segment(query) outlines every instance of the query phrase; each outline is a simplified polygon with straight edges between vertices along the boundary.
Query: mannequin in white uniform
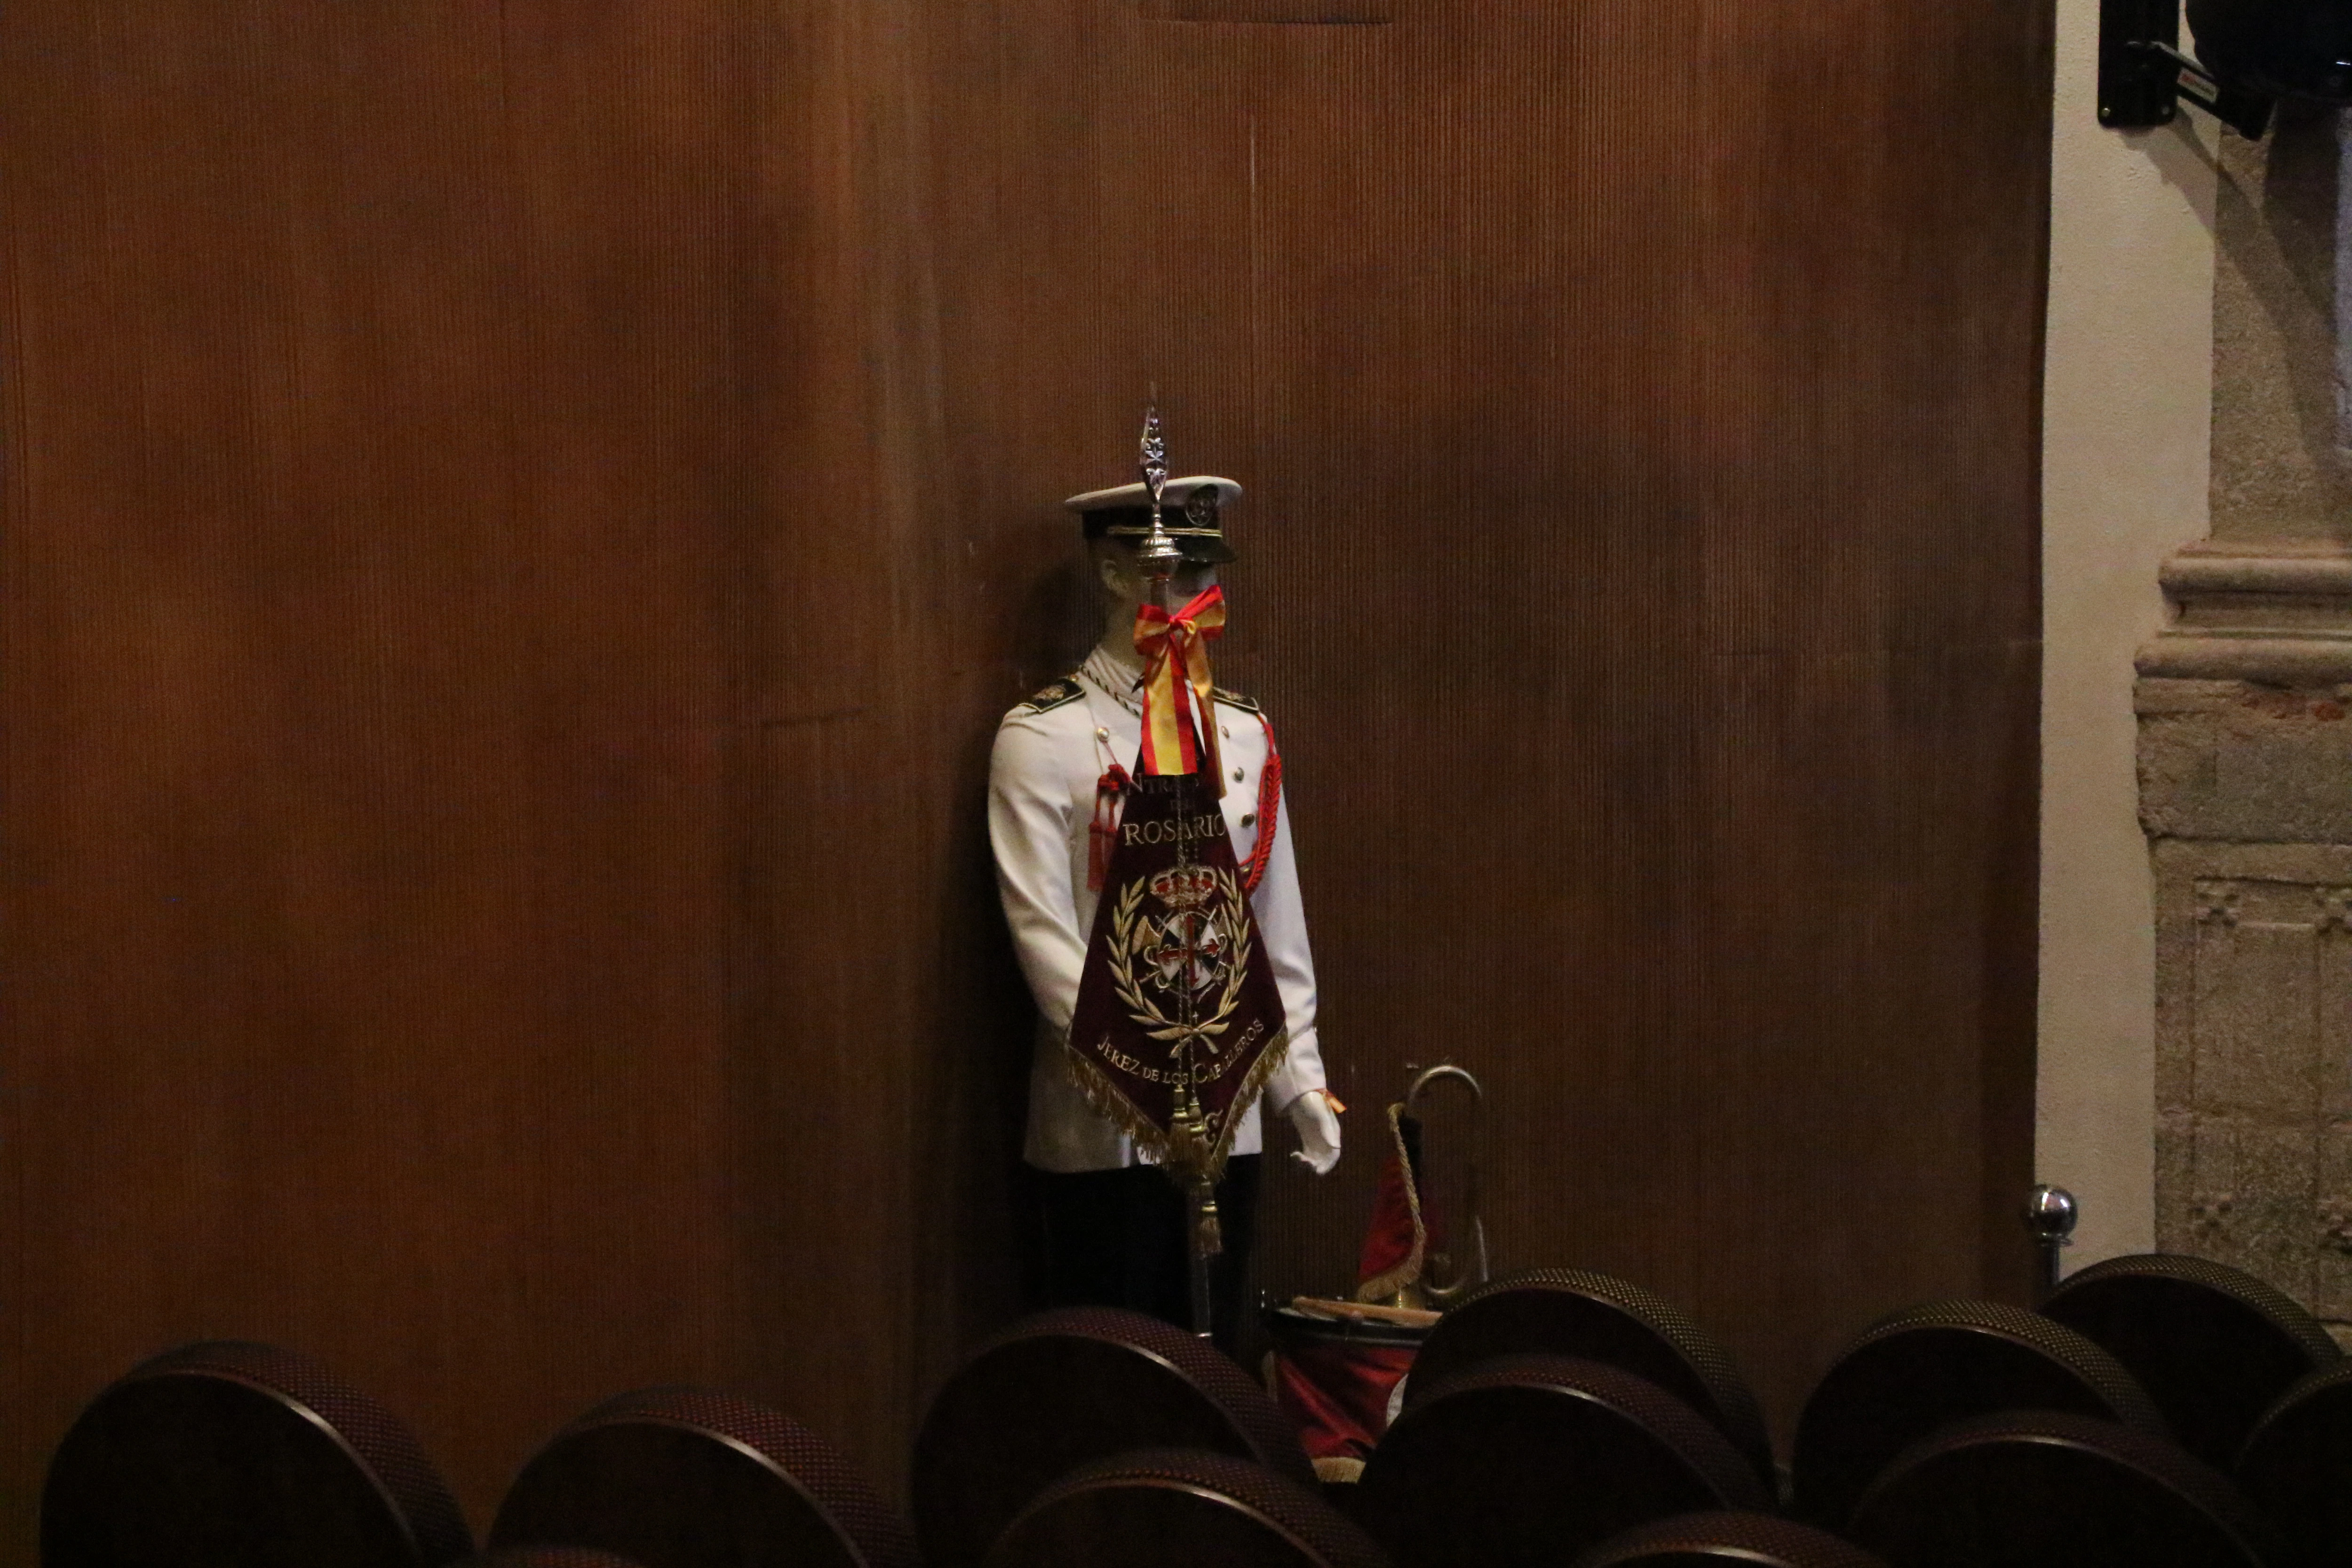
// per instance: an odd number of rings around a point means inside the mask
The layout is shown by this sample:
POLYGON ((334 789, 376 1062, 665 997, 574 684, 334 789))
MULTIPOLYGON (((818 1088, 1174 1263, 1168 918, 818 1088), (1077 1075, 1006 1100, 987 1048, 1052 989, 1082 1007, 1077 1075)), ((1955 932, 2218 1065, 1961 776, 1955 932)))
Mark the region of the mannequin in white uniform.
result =
MULTIPOLYGON (((1142 485, 1075 497, 1068 504, 1085 519, 1091 570, 1104 597, 1105 633, 1080 669, 1011 710, 1001 723, 991 761, 990 828, 1003 908, 1040 1016, 1024 1152, 1037 1195, 1043 1305, 1118 1304, 1187 1323, 1185 1212, 1175 1184, 1145 1162, 1118 1126, 1093 1108, 1066 1068, 1065 1045, 1098 898, 1088 883, 1092 832, 1106 775, 1134 767, 1140 740, 1139 659, 1132 629, 1150 584, 1136 564, 1134 542, 1149 526, 1142 485)), ((1300 1146, 1291 1156, 1322 1175, 1338 1163, 1341 1134, 1318 1048, 1312 961, 1298 892, 1286 791, 1265 822, 1272 731, 1255 703, 1220 689, 1214 714, 1226 776, 1222 804, 1236 862, 1257 876, 1250 904, 1282 999, 1288 1035, 1287 1056, 1268 1079, 1262 1100, 1293 1124, 1300 1146)), ((1217 1201, 1226 1245, 1214 1277, 1219 1338, 1240 1322, 1264 1138, 1259 1110, 1251 1107, 1238 1124, 1217 1201)), ((1218 510, 1240 493, 1231 480, 1171 479, 1162 492, 1171 530, 1187 557, 1170 584, 1170 603, 1182 605, 1216 583, 1216 564, 1233 558, 1218 525, 1218 510)))

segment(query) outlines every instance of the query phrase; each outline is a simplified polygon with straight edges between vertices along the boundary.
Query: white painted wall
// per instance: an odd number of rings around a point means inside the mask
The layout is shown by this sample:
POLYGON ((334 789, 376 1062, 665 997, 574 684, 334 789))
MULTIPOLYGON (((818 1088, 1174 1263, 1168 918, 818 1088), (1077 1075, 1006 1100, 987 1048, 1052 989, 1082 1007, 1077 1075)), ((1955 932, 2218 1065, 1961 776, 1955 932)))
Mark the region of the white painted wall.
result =
POLYGON ((2094 112, 2098 0, 2058 0, 2044 437, 2044 654, 2037 1176, 2072 1189, 2083 1209, 2068 1268, 2153 1246, 2153 919, 2147 848, 2137 826, 2132 654, 2164 620, 2157 568, 2171 551, 2207 533, 2215 186, 2210 120, 2186 107, 2175 126, 2140 133, 2102 130, 2094 112))

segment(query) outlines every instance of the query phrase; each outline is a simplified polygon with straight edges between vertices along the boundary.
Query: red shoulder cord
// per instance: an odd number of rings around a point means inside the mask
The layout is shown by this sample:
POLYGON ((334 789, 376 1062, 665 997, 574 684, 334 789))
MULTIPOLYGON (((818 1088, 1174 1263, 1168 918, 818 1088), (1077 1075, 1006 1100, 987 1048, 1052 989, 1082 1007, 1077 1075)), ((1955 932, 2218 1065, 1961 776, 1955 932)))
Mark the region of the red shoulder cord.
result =
POLYGON ((1259 831, 1255 848, 1244 870, 1243 884, 1245 893, 1253 894, 1264 878, 1276 840, 1281 789, 1281 762, 1269 720, 1261 712, 1258 716, 1266 739, 1266 760, 1262 772, 1258 807, 1259 831))

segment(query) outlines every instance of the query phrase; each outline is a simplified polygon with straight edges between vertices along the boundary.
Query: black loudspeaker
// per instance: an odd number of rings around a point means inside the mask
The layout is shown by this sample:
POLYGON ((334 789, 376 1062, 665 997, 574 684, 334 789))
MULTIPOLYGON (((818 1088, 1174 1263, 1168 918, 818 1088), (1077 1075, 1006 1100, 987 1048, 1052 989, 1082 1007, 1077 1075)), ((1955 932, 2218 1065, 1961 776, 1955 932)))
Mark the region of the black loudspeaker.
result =
POLYGON ((2210 1465, 2225 1471, 2232 1466, 2257 1418, 2284 1391, 2312 1372, 2338 1363, 2342 1354, 2322 1326, 2304 1309, 2263 1281, 2210 1260, 2170 1254, 2115 1258, 2076 1273, 2058 1288, 2042 1308, 2042 1314, 2084 1334, 2112 1353, 2151 1397, 2182 1447, 2210 1465))
POLYGON ((1576 1561, 1575 1568, 1886 1568, 1878 1557, 1842 1538, 1777 1516, 1750 1512, 1719 1511, 1682 1516, 1639 1526, 1608 1541, 1576 1561))
POLYGON ((378 1403, 339 1381, 309 1357, 260 1343, 212 1342, 191 1345, 149 1361, 100 1394, 80 1415, 52 1458, 40 1501, 43 1568, 440 1568, 471 1554, 474 1544, 456 1500, 409 1430, 378 1403))
POLYGON ((2298 1382, 2256 1420, 2235 1466, 2235 1478, 2250 1497, 2269 1512, 2287 1540, 2294 1562, 2313 1566, 2352 1562, 2352 1361, 2341 1361, 2298 1382))
POLYGON ((2112 1420, 2159 1436, 2168 1435, 2153 1403, 2113 1356, 2081 1334, 2032 1312, 1993 1302, 1953 1301, 1917 1306, 1884 1318, 1839 1357, 1811 1393, 1801 1415, 1793 1453, 1793 1505, 1800 1516, 1833 1531, 1843 1525, 1853 1505, 1885 1466, 1910 1444, 1958 1418, 2007 1410, 2057 1410, 2112 1420))
POLYGON ((1426 1386, 1476 1362, 1507 1354, 1540 1353, 1581 1358, 1621 1367, 1654 1384, 1712 1422, 1769 1485, 1776 1474, 1769 1437, 1759 1405, 1725 1349, 1710 1334, 1661 1296, 1624 1280, 1591 1271, 1543 1269, 1515 1274, 1481 1286, 1451 1307, 1430 1331, 1406 1383, 1407 1405, 1426 1386))
POLYGON ((1389 1568, 1387 1557, 1369 1537, 1309 1488, 1244 1459, 1195 1450, 1159 1449, 1134 1452, 1085 1464, 1044 1490, 1002 1533, 986 1558, 986 1568, 1084 1568, 1096 1564, 1141 1568, 1389 1568))
POLYGON ((1645 1379, 1597 1362, 1547 1356, 1512 1356, 1476 1363, 1425 1387, 1389 1430, 1365 1465, 1352 1512, 1405 1568, 1553 1568, 1635 1524, 1694 1511, 1769 1509, 1770 1493, 1751 1465, 1711 1423, 1645 1379))
POLYGON ((1855 1508, 1848 1534, 1903 1568, 2272 1568, 2277 1542, 2272 1528, 2225 1478, 2169 1442, 2096 1418, 2047 1412, 1999 1414, 1958 1423, 1911 1447, 1889 1465, 1855 1508))
POLYGON ((2224 83, 2269 97, 2295 96, 2339 105, 2352 103, 2352 0, 2188 0, 2186 11, 2200 62, 2224 83))
POLYGON ((1252 1461, 1311 1489, 1316 1478, 1289 1421, 1256 1382, 1206 1342, 1154 1318, 1114 1308, 1072 1308, 1034 1314, 996 1336, 950 1378, 931 1404, 915 1445, 910 1484, 916 1531, 929 1568, 977 1568, 1004 1528, 1049 1485, 1080 1465, 1140 1448, 1189 1448, 1252 1461))
POLYGON ((630 1560, 644 1568, 919 1568, 911 1531, 835 1449, 792 1418, 747 1398, 701 1388, 656 1388, 619 1396, 570 1424, 528 1462, 501 1503, 490 1542, 499 1552, 560 1547, 589 1549, 630 1560))

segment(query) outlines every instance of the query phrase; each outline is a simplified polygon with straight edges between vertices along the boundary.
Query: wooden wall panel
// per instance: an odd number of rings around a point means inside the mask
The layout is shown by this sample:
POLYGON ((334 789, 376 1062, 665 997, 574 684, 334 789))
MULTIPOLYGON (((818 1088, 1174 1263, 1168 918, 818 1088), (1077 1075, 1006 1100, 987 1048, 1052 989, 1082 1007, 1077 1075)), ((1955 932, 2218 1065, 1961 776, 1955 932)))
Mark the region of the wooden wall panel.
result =
MULTIPOLYGON (((1495 1091, 1489 1216, 1501 1263, 1594 1265, 1665 1289, 1729 1336, 1781 1420, 1842 1340, 1879 1311, 1933 1293, 2020 1293, 2027 1257, 2010 1214, 2029 1179, 2033 779, 2038 352, 2047 56, 2042 21, 1979 8, 1400 4, 1387 26, 1182 24, 1109 0, 963 0, 932 49, 949 439, 981 517, 1026 517, 1013 584, 1055 584, 1068 548, 1052 496, 1121 478, 1140 386, 1160 384, 1177 464, 1244 480, 1224 671, 1270 700, 1288 760, 1331 1057, 1360 1152, 1327 1182, 1280 1170, 1262 1281, 1276 1291, 1346 1289, 1369 1201, 1378 1110, 1418 1062, 1463 1060, 1495 1091)), ((1024 680, 1055 668, 1008 646, 1024 680)))
POLYGON ((1145 388, 1158 384, 1177 460, 1248 484, 1224 669, 1275 706, 1354 1154, 1327 1183, 1279 1170, 1263 1277, 1276 1289, 1342 1289, 1367 1205, 1377 1109, 1413 1061, 1463 1059, 1495 1088, 1492 1226, 1504 1263, 1592 1263, 1658 1285, 1727 1331, 1780 1411, 1858 1318, 1928 1291, 2017 1288, 2025 1261, 2002 1213, 2029 1175, 2035 422, 2047 23, 1967 5, 1158 4, 1124 0, 830 0, 761 10, 702 0, 404 0, 327 10, 286 0, 22 0, 0 16, 7 531, 0 543, 0 1051, 9 1438, 0 1525, 21 1546, 41 1462, 79 1401, 139 1355, 200 1333, 278 1337, 320 1352, 414 1418, 479 1521, 536 1439, 595 1397, 656 1378, 730 1381, 795 1408, 892 1483, 921 1396, 1014 1303, 1008 1201, 1029 1023, 991 890, 980 805, 994 718, 1091 636, 1062 494, 1124 478, 1145 388))
POLYGON ((267 0, 224 5, 37 0, 0 22, 10 254, 5 689, 8 1439, 5 1556, 21 1556, 41 1463, 79 1402, 138 1357, 198 1335, 276 1338, 318 1352, 413 1418, 480 1524, 534 1443, 595 1399, 655 1380, 729 1381, 794 1407, 888 1479, 904 1446, 919 1318, 956 1310, 961 1273, 916 1303, 915 1109, 943 1019, 931 983, 980 899, 914 738, 938 735, 915 671, 935 649, 918 416, 923 335, 898 314, 920 284, 906 128, 866 103, 899 30, 887 8, 406 0, 351 14, 267 0))

